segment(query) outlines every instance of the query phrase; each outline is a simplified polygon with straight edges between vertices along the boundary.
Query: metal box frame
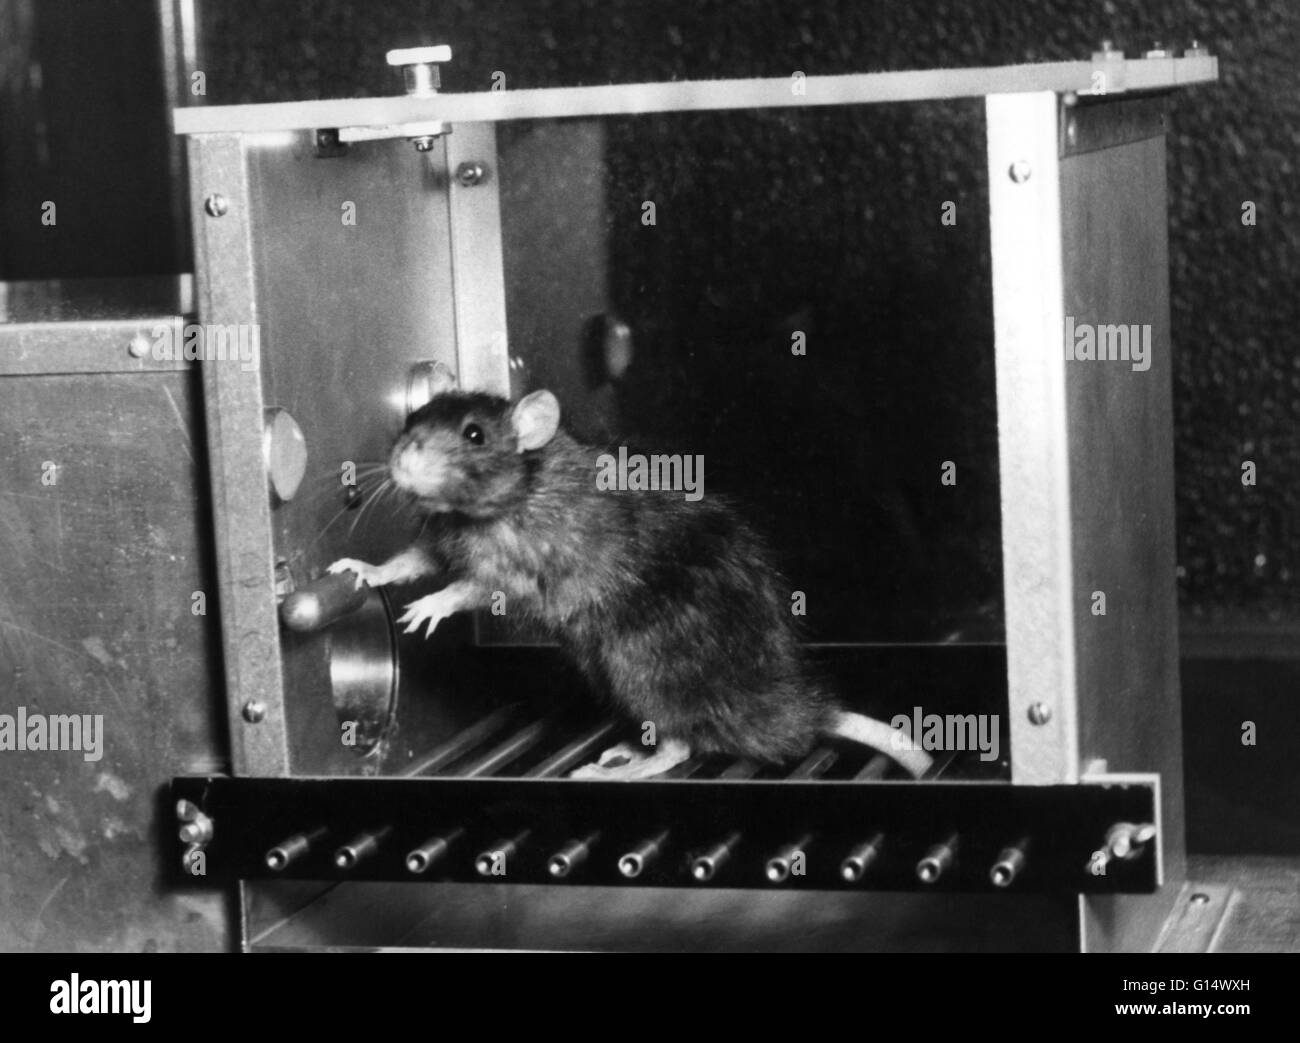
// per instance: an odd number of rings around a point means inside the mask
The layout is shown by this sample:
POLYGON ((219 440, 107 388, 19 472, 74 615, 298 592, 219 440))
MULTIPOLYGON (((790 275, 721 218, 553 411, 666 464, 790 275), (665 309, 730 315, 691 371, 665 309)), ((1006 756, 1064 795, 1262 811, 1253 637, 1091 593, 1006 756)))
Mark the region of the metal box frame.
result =
MULTIPOLYGON (((456 129, 438 142, 427 176, 441 180, 446 211, 401 212, 399 220, 420 222, 447 246, 446 272, 414 268, 428 290, 427 304, 395 313, 385 349, 368 374, 352 373, 362 398, 390 390, 402 367, 418 360, 446 361, 468 384, 507 394, 511 390, 497 188, 491 181, 468 188, 453 175, 463 161, 495 166, 494 123, 504 120, 698 110, 862 104, 982 96, 986 102, 1012 771, 1013 785, 1095 784, 1130 777, 1159 777, 1162 889, 1155 895, 1080 897, 1076 943, 1086 949, 1130 950, 1152 944, 1184 878, 1181 742, 1177 658, 1163 91, 1217 79, 1217 60, 1204 56, 1129 61, 1101 54, 1090 62, 805 78, 801 94, 784 78, 347 100, 177 110, 176 127, 189 141, 199 314, 206 323, 261 322, 274 272, 274 234, 258 225, 275 193, 276 173, 259 158, 270 146, 289 144, 305 156, 310 134, 323 128, 359 128, 395 151, 418 126, 445 120, 456 129), (1068 362, 1061 347, 1066 316, 1081 322, 1150 326, 1151 369, 1068 362), (1105 595, 1106 614, 1095 613, 1096 593, 1105 595)), ((326 359, 294 362, 272 335, 258 373, 218 364, 204 367, 230 724, 235 774, 281 776, 303 771, 292 763, 284 694, 295 678, 276 620, 276 545, 282 534, 269 497, 262 453, 264 411, 287 395, 315 421, 292 379, 349 379, 326 359)), ((295 273, 292 291, 309 304, 310 292, 295 273)), ((396 160, 387 151, 376 160, 381 176, 396 160)))

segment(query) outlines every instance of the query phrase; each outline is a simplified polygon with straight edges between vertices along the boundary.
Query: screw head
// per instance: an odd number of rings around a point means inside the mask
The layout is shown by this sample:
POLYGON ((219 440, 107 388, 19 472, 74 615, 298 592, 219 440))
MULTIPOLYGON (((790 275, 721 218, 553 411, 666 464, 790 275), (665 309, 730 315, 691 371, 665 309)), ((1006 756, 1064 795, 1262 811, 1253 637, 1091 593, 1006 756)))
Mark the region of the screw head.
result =
POLYGON ((471 187, 481 183, 486 175, 486 171, 483 165, 476 161, 462 162, 457 168, 456 177, 459 183, 465 187, 471 187))
POLYGON ((274 572, 274 589, 278 600, 282 600, 294 592, 296 586, 292 571, 287 561, 281 559, 276 562, 274 572))
POLYGON ((1027 160, 1021 159, 1012 163, 1009 169, 1009 175, 1014 182, 1019 183, 1024 183, 1029 179, 1032 173, 1032 168, 1030 164, 1027 160))
POLYGON ((1204 905, 1210 903, 1210 896, 1207 894, 1202 892, 1198 892, 1190 895, 1190 902, 1194 905, 1204 905))
POLYGON ((127 350, 131 357, 137 359, 143 359, 149 354, 150 348, 150 342, 146 336, 142 333, 138 333, 129 341, 127 350))
POLYGON ((259 700, 251 700, 244 705, 242 711, 242 715, 247 722, 254 724, 259 723, 265 718, 267 710, 265 703, 259 700))
POLYGON ((229 206, 228 202, 224 196, 218 193, 213 193, 206 197, 204 204, 204 208, 208 215, 215 218, 224 216, 229 211, 229 206))
POLYGON ((1039 726, 1044 725, 1050 721, 1052 716, 1052 710, 1050 706, 1045 703, 1040 701, 1031 705, 1028 710, 1028 716, 1031 723, 1039 726))

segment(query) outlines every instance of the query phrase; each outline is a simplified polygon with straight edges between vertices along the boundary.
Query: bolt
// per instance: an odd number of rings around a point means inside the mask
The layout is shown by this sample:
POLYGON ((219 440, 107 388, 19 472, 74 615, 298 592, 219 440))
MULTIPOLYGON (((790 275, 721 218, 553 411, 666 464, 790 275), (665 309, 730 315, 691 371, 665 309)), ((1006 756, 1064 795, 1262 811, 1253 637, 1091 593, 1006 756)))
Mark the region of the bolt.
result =
MULTIPOLYGON (((450 62, 452 55, 451 48, 444 45, 399 49, 387 52, 386 58, 388 65, 402 68, 406 93, 412 97, 427 98, 436 96, 440 87, 440 72, 439 63, 450 62)), ((438 137, 450 131, 450 125, 442 124, 437 133, 410 138, 417 152, 428 152, 432 150, 438 137)))
POLYGON ((149 354, 150 346, 149 340, 142 333, 137 333, 130 341, 128 345, 128 351, 131 356, 136 359, 143 359, 149 354))
POLYGON ((315 129, 315 147, 317 156, 323 158, 342 156, 347 153, 349 146, 341 142, 338 128, 325 127, 315 129))
POLYGON ((1021 844, 1013 845, 1003 849, 999 854, 997 863, 992 867, 989 876, 991 881, 996 887, 1003 888, 1009 887, 1024 868, 1026 857, 1022 840, 1021 844))
POLYGON ((251 700, 244 705, 242 711, 242 715, 247 722, 253 724, 260 723, 266 716, 266 707, 265 703, 259 700, 251 700))
POLYGON ((291 568, 287 560, 281 558, 276 561, 274 572, 274 590, 278 601, 282 600, 295 590, 295 583, 291 568))
POLYGON ((213 838, 213 824, 210 818, 201 813, 194 821, 185 823, 179 830, 179 837, 182 842, 189 844, 205 845, 213 838))
POLYGON ((456 172, 457 179, 462 186, 471 187, 482 182, 486 174, 485 169, 481 163, 474 161, 472 162, 464 162, 459 165, 456 172))
POLYGON ((1030 164, 1027 160, 1021 159, 1014 162, 1009 169, 1009 174, 1012 180, 1017 183, 1023 183, 1028 180, 1032 172, 1032 168, 1030 164))
POLYGON ((390 66, 402 68, 405 88, 408 95, 426 97, 436 93, 440 86, 440 63, 451 61, 452 53, 448 45, 398 49, 387 52, 386 59, 390 66))
POLYGON ((1151 47, 1144 53, 1144 57, 1148 59, 1158 59, 1170 57, 1168 52, 1160 41, 1153 41, 1151 47))
POLYGON ((184 822, 190 822, 195 820, 200 813, 200 809, 192 802, 186 799, 179 799, 176 806, 176 814, 178 819, 184 822))
POLYGON ((1155 837, 1156 833, 1155 825, 1149 823, 1139 824, 1121 822, 1111 827, 1107 834, 1107 849, 1112 856, 1122 859, 1128 859, 1139 854, 1145 845, 1155 837))
POLYGON ((1198 39, 1193 39, 1189 47, 1184 50, 1184 57, 1202 57, 1210 55, 1208 49, 1197 40, 1198 39))
POLYGON ((1052 708, 1045 703, 1040 701, 1031 705, 1028 710, 1028 716, 1031 723, 1039 726, 1044 725, 1050 721, 1052 716, 1052 708))
POLYGON ((218 193, 213 193, 206 198, 204 204, 204 208, 208 215, 214 217, 222 217, 228 212, 229 208, 228 202, 224 196, 218 193))
POLYGON ((1190 902, 1194 905, 1204 905, 1210 903, 1210 896, 1202 892, 1198 892, 1190 895, 1190 902))

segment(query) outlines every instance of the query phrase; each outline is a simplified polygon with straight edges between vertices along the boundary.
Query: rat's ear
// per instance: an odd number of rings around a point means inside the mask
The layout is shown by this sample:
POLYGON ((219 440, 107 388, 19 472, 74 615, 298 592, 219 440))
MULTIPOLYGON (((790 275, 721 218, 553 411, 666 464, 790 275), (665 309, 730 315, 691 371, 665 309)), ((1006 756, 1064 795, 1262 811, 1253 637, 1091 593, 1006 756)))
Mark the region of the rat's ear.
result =
POLYGON ((457 390, 457 378, 454 372, 444 363, 438 362, 433 364, 427 375, 427 394, 429 398, 457 390))
POLYGON ((528 395, 519 401, 512 412, 511 421, 517 440, 519 452, 538 449, 550 442, 558 430, 560 418, 560 406, 555 396, 547 390, 539 390, 528 395))

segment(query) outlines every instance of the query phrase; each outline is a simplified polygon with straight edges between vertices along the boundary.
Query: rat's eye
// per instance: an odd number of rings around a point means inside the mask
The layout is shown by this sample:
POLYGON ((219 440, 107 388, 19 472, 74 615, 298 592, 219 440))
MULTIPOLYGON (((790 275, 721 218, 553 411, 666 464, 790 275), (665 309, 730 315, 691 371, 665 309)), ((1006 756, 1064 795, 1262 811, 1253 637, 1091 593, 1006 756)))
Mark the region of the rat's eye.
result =
POLYGON ((485 436, 484 432, 480 426, 471 422, 465 426, 461 434, 466 440, 475 445, 482 445, 485 441, 485 436))

